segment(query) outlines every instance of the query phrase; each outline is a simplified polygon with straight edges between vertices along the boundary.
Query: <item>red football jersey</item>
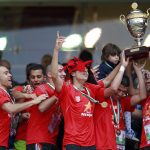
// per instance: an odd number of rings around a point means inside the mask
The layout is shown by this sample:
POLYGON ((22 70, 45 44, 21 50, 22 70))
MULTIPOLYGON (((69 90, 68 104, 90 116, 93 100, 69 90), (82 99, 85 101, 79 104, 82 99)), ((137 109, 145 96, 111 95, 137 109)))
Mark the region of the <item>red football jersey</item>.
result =
POLYGON ((10 130, 11 118, 12 115, 8 113, 2 109, 2 105, 7 102, 11 102, 12 104, 12 102, 9 95, 2 89, 0 87, 0 146, 3 146, 8 147, 8 142, 10 130))
MULTIPOLYGON (((91 146, 95 145, 95 141, 94 128, 93 116, 94 108, 95 104, 88 99, 87 97, 82 95, 81 92, 76 89, 75 88, 72 84, 67 84, 64 82, 62 89, 58 94, 57 92, 60 102, 61 108, 63 113, 65 125, 64 130, 64 145, 70 144, 74 144, 82 146, 91 146)), ((103 97, 104 95, 104 89, 100 88, 100 86, 98 86, 91 84, 85 84, 86 89, 87 88, 84 92, 86 92, 87 95, 89 93, 90 96, 95 99, 98 97, 103 97)))
POLYGON ((20 122, 19 121, 18 127, 16 133, 15 141, 16 140, 26 140, 26 134, 28 122, 28 120, 24 119, 20 122))
MULTIPOLYGON (((96 140, 96 149, 99 150, 106 150, 108 149, 115 150, 117 149, 116 142, 116 138, 114 124, 113 117, 112 104, 110 99, 102 99, 100 96, 101 101, 105 101, 109 104, 108 105, 106 108, 100 107, 102 106, 97 104, 95 107, 94 114, 95 136, 96 140)), ((131 107, 130 100, 129 96, 128 98, 120 99, 121 110, 120 113, 120 130, 124 130, 124 120, 123 113, 126 111, 132 111, 133 109, 133 107, 131 107)), ((113 105, 116 112, 117 110, 117 102, 113 101, 113 105)))
POLYGON ((146 100, 142 101, 141 106, 142 104, 142 117, 143 119, 142 128, 141 141, 140 146, 141 148, 145 147, 150 146, 150 140, 148 135, 150 132, 146 132, 150 129, 150 95, 146 100))
MULTIPOLYGON (((32 106, 30 110, 30 118, 28 122, 27 135, 27 144, 40 143, 48 143, 55 144, 56 142, 56 136, 57 138, 59 124, 61 120, 62 114, 60 110, 59 104, 57 101, 52 107, 44 112, 40 112, 37 105, 32 106)), ((54 95, 54 90, 47 84, 42 84, 37 87, 34 92, 35 94, 36 92, 37 96, 43 94, 48 94, 49 98, 54 95)))

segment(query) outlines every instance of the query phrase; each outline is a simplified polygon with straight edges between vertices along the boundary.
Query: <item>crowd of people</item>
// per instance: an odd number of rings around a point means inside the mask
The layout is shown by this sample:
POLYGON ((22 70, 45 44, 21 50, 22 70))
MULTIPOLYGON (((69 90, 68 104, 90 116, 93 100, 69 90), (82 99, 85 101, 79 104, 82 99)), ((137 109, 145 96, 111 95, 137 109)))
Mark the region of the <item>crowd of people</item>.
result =
POLYGON ((126 58, 124 51, 121 51, 119 47, 111 43, 106 44, 102 50, 101 63, 98 67, 92 69, 92 56, 90 52, 86 51, 80 54, 79 58, 75 57, 63 64, 59 64, 59 51, 65 39, 65 38, 57 33, 56 43, 54 49, 52 57, 48 54, 44 55, 41 64, 30 62, 26 67, 26 82, 22 84, 14 85, 14 81, 12 77, 10 64, 5 60, 0 60, 0 150, 86 150, 138 150, 136 149, 146 150, 150 150, 150 103, 149 99, 150 91, 150 72, 144 69, 144 65, 130 60, 130 58, 126 58))

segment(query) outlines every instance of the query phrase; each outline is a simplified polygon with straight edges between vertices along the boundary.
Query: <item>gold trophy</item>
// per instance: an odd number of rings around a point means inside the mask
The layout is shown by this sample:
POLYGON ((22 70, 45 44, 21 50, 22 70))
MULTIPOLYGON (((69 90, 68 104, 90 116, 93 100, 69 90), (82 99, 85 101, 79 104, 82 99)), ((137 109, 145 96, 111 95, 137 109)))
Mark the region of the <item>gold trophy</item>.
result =
POLYGON ((132 9, 129 14, 125 17, 125 15, 120 15, 120 19, 127 27, 127 28, 131 35, 135 39, 136 43, 132 48, 128 49, 125 50, 125 56, 128 57, 133 60, 138 60, 142 58, 145 58, 149 56, 150 47, 142 46, 142 42, 143 38, 142 37, 144 36, 146 29, 148 25, 148 21, 149 13, 150 8, 147 9, 147 13, 143 13, 141 10, 137 9, 138 5, 138 4, 134 2, 131 6, 132 8, 132 9))

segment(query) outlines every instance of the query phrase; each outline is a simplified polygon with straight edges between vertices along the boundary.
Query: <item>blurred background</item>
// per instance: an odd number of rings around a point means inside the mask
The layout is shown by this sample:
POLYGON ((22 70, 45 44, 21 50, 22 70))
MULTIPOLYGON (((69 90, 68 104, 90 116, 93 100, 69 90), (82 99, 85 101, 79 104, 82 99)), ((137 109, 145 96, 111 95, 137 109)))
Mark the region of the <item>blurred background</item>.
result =
MULTIPOLYGON (((69 43, 65 43, 61 50, 60 55, 60 62, 63 63, 74 56, 78 56, 83 49, 87 49, 93 54, 94 60, 93 66, 100 63, 101 50, 105 44, 110 43, 116 44, 122 49, 130 48, 134 43, 134 39, 129 33, 126 27, 120 20, 120 15, 123 14, 126 16, 131 10, 131 6, 132 0, 0 0, 0 49, 2 59, 7 59, 11 63, 12 71, 15 80, 21 82, 25 82, 25 67, 28 63, 33 62, 41 63, 42 56, 46 54, 52 54, 55 43, 56 36, 57 30, 62 35, 68 38, 69 43)), ((146 13, 147 10, 150 6, 150 0, 138 0, 139 9, 146 13)), ((143 44, 150 46, 150 41, 149 37, 150 31, 150 25, 149 25, 143 38, 143 44)), ((147 63, 147 68, 150 67, 149 63, 147 63)))

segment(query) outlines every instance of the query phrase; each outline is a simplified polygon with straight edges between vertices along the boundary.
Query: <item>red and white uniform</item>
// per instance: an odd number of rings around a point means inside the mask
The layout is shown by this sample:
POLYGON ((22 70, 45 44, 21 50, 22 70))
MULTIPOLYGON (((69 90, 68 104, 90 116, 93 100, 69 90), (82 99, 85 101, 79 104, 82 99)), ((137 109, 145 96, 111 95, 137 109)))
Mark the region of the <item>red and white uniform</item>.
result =
MULTIPOLYGON (((60 105, 63 113, 65 125, 64 130, 64 146, 68 144, 75 144, 81 146, 91 146, 95 145, 94 125, 93 119, 93 115, 95 104, 91 102, 88 98, 82 95, 80 91, 76 90, 74 86, 72 84, 68 84, 64 82, 63 86, 60 92, 58 93, 57 93, 60 101, 60 105)), ((104 89, 100 88, 100 86, 98 86, 91 84, 85 84, 84 86, 88 89, 91 97, 95 99, 98 97, 103 97, 104 95, 104 89)), ((87 95, 87 91, 86 90, 81 92, 86 92, 87 95)))
MULTIPOLYGON (((38 105, 35 105, 30 108, 30 118, 28 122, 27 135, 27 144, 43 143, 47 143, 54 144, 56 143, 56 136, 57 138, 59 124, 61 120, 62 114, 60 110, 59 104, 57 101, 53 106, 44 112, 40 112, 38 108, 38 105)), ((47 84, 42 84, 37 87, 34 92, 38 96, 42 94, 48 94, 48 97, 50 97, 54 95, 54 90, 47 84)))
POLYGON ((12 103, 12 101, 9 95, 4 90, 0 88, 0 146, 3 146, 8 147, 8 142, 10 130, 11 120, 11 114, 8 113, 2 109, 2 105, 5 103, 10 102, 12 103))
MULTIPOLYGON (((102 99, 102 97, 100 97, 101 102, 102 101, 106 101, 108 104, 109 105, 105 108, 101 107, 102 106, 97 104, 95 107, 94 114, 95 136, 96 140, 96 150, 117 150, 116 137, 115 129, 114 124, 113 117, 112 103, 110 99, 102 99)), ((126 111, 132 111, 133 109, 133 108, 130 103, 130 99, 131 100, 129 97, 120 100, 121 109, 120 114, 120 122, 119 129, 123 131, 125 130, 124 121, 123 113, 126 111)), ((116 112, 117 112, 117 102, 115 101, 113 101, 113 105, 116 112)))
POLYGON ((141 148, 145 147, 150 146, 150 96, 145 100, 141 102, 143 103, 141 103, 143 107, 142 108, 142 115, 143 119, 142 130, 141 141, 140 146, 141 148))

